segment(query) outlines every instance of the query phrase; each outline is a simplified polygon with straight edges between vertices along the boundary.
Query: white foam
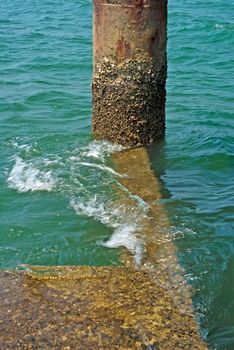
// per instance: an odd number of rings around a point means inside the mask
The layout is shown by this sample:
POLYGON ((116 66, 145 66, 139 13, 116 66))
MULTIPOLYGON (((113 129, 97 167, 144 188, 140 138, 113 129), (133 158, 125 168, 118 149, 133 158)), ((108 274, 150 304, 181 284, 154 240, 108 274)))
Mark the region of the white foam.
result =
POLYGON ((75 210, 77 214, 91 217, 105 225, 113 229, 113 235, 105 242, 101 242, 100 244, 108 248, 115 248, 124 247, 132 253, 134 257, 135 264, 140 266, 144 250, 144 246, 142 240, 138 237, 137 233, 138 221, 145 213, 142 208, 121 206, 116 207, 111 203, 105 203, 104 199, 95 195, 87 201, 83 198, 77 199, 73 198, 70 203, 71 207, 75 210))
POLYGON ((75 162, 80 161, 80 157, 78 156, 70 156, 68 159, 73 162, 74 160, 75 162))
POLYGON ((84 162, 80 162, 80 165, 82 165, 90 167, 99 169, 103 171, 106 171, 116 176, 121 177, 125 177, 125 175, 122 175, 118 173, 110 167, 100 164, 84 162))
POLYGON ((23 152, 22 151, 26 153, 37 152, 38 150, 37 144, 36 142, 32 142, 32 140, 31 140, 26 137, 21 137, 23 138, 17 137, 16 138, 10 141, 11 146, 21 152, 23 152))
POLYGON ((59 164, 61 162, 61 158, 58 156, 52 158, 51 159, 49 158, 45 158, 44 157, 43 162, 46 166, 49 165, 59 164))
POLYGON ((119 152, 125 149, 123 146, 117 144, 113 144, 109 142, 105 141, 93 141, 88 145, 86 149, 83 153, 85 156, 99 159, 104 160, 105 157, 113 153, 118 152, 119 152))
POLYGON ((7 181, 9 187, 15 189, 19 192, 38 191, 51 191, 55 184, 55 180, 53 179, 51 171, 43 171, 36 168, 29 162, 24 161, 23 159, 17 156, 15 159, 15 164, 13 168, 9 174, 7 181))
POLYGON ((223 29, 224 27, 224 25, 222 24, 215 24, 215 28, 218 29, 223 29))
POLYGON ((114 248, 124 247, 128 250, 133 254, 136 265, 140 265, 144 251, 144 247, 142 241, 137 237, 136 233, 137 225, 133 224, 123 224, 125 225, 120 225, 113 233, 111 237, 110 237, 108 241, 102 243, 103 247, 114 248))
POLYGON ((97 220, 101 222, 101 223, 110 227, 116 227, 119 225, 118 218, 119 216, 120 218, 122 213, 123 215, 123 208, 121 207, 115 208, 115 209, 111 207, 101 198, 96 195, 94 195, 94 196, 87 199, 84 198, 76 199, 73 198, 70 202, 70 206, 75 210, 78 215, 84 215, 90 217, 92 217, 97 220))

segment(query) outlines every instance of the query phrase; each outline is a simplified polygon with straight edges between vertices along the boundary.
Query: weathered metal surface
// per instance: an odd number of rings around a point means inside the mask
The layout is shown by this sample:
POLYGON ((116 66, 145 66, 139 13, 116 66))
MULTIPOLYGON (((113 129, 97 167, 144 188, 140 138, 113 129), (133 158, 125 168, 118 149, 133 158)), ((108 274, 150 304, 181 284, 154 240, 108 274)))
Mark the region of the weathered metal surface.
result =
POLYGON ((167 4, 166 0, 128 0, 114 1, 94 0, 93 39, 94 66, 104 58, 112 59, 119 62, 129 58, 133 58, 140 55, 146 58, 152 58, 156 60, 158 70, 165 64, 166 54, 166 48, 167 4))
POLYGON ((62 350, 82 350, 86 349, 125 350, 149 349, 154 350, 197 349, 202 350, 208 349, 200 339, 193 317, 183 312, 174 306, 173 301, 166 291, 154 282, 146 272, 123 268, 97 267, 57 267, 35 268, 29 272, 0 272, 0 350, 18 349, 23 350, 35 349, 62 350))
POLYGON ((108 0, 94 0, 93 49, 94 72, 93 77, 93 131, 95 136, 100 139, 105 139, 129 146, 136 146, 153 143, 165 136, 165 109, 166 93, 165 89, 167 69, 166 55, 167 0, 108 0))

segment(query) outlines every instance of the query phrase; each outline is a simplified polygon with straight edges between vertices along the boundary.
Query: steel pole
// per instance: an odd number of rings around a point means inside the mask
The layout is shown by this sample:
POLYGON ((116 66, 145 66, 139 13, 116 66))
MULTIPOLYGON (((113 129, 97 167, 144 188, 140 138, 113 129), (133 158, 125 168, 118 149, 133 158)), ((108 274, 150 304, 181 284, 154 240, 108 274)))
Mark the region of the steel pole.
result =
POLYGON ((104 139, 127 146, 136 146, 153 143, 165 136, 165 110, 166 92, 165 88, 167 71, 166 49, 167 37, 167 0, 94 0, 93 23, 93 82, 92 86, 93 100, 93 122, 92 126, 94 135, 99 139, 104 139))

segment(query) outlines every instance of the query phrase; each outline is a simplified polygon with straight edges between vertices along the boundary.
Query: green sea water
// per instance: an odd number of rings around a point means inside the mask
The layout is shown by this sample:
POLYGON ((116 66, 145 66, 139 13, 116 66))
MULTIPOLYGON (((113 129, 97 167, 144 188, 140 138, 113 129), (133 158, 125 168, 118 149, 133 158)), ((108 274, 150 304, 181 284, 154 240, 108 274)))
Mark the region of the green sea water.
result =
MULTIPOLYGON (((123 230, 125 241, 120 244, 129 248, 136 217, 141 209, 137 203, 131 215, 125 216, 124 208, 113 207, 114 197, 113 185, 119 184, 111 159, 111 154, 121 149, 117 146, 93 140, 91 134, 92 19, 92 2, 88 0, 30 0, 1 0, 0 5, 0 222, 0 268, 16 268, 21 264, 66 265, 117 265, 121 263, 121 249, 116 243, 115 248, 108 243, 116 230, 123 230)), ((167 125, 166 141, 148 149, 154 172, 162 185, 163 193, 162 203, 168 213, 172 225, 170 234, 177 248, 178 259, 185 270, 185 277, 195 290, 193 300, 202 334, 212 349, 234 350, 234 159, 233 85, 234 77, 234 2, 229 0, 189 1, 182 0, 177 2, 169 1, 168 38, 167 125)))

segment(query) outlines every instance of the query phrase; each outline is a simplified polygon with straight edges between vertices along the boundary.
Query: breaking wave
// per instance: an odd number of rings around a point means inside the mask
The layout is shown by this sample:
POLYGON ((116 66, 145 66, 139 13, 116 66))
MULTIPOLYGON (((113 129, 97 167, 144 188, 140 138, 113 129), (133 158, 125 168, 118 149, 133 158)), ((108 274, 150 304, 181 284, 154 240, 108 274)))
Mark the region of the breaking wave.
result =
POLYGON ((105 157, 117 152, 119 152, 125 149, 123 146, 117 144, 113 144, 109 142, 105 141, 93 141, 86 147, 82 153, 84 156, 94 158, 99 159, 103 161, 105 158, 105 157))
POLYGON ((27 162, 18 156, 15 159, 15 164, 9 174, 7 181, 9 187, 15 189, 19 192, 38 191, 51 191, 55 185, 56 182, 52 175, 52 171, 45 171, 37 169, 31 162, 27 162))
POLYGON ((147 215, 148 208, 147 204, 143 205, 142 202, 134 198, 133 204, 119 204, 118 201, 111 200, 103 195, 99 196, 95 193, 94 197, 90 196, 86 199, 81 197, 74 198, 70 201, 70 205, 75 211, 79 215, 90 217, 111 228, 114 231, 107 241, 98 243, 101 245, 108 248, 116 248, 125 247, 129 252, 133 254, 134 260, 136 265, 140 265, 145 251, 144 247, 144 243, 138 233, 139 224, 143 218, 147 215))
POLYGON ((134 258, 134 261, 137 266, 141 265, 142 259, 145 252, 144 242, 143 242, 141 238, 137 236, 136 231, 137 233, 137 225, 132 223, 133 224, 125 224, 121 225, 114 231, 112 235, 106 242, 102 242, 101 244, 105 247, 110 248, 115 248, 124 247, 133 254, 134 258))
POLYGON ((100 164, 91 163, 85 162, 80 162, 80 165, 84 165, 84 166, 96 168, 103 171, 106 171, 116 176, 120 177, 124 177, 124 175, 118 173, 113 169, 110 167, 100 164))
MULTIPOLYGON (((25 154, 25 147, 17 147, 18 155, 14 157, 15 163, 7 178, 8 187, 12 188, 20 192, 48 191, 55 190, 61 193, 61 195, 69 200, 70 206, 78 215, 89 217, 99 222, 108 227, 112 230, 112 235, 104 242, 99 240, 97 244, 109 248, 115 248, 124 247, 132 253, 136 264, 140 265, 144 251, 144 243, 137 232, 140 221, 146 216, 148 209, 148 205, 139 197, 128 191, 118 180, 127 175, 116 172, 111 166, 111 162, 107 161, 108 157, 112 154, 124 150, 122 146, 112 144, 105 141, 94 141, 87 145, 76 147, 68 150, 62 155, 56 154, 43 157, 29 153, 25 154), (120 198, 116 197, 116 192, 113 187, 119 186, 120 198)), ((30 149, 30 144, 27 142, 27 149, 30 149)))

